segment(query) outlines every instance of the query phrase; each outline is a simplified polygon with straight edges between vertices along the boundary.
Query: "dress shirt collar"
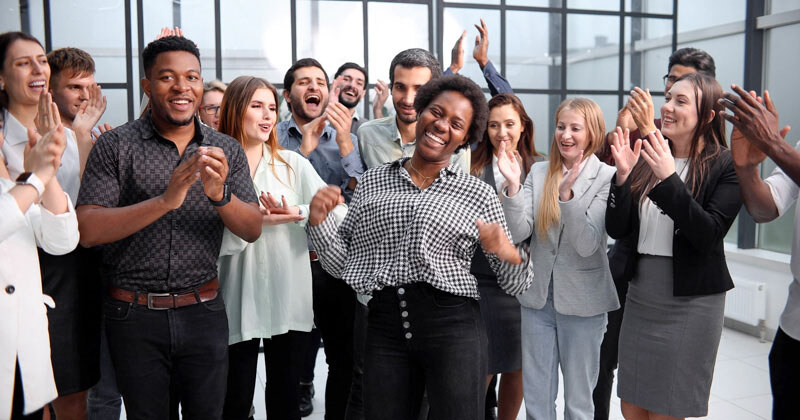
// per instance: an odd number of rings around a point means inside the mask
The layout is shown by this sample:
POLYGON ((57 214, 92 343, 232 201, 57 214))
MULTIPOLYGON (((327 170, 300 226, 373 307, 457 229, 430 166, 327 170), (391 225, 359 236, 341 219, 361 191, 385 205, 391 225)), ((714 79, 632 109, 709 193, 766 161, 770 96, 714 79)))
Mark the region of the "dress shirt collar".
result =
MULTIPOLYGON (((447 167, 440 169, 440 176, 451 175, 456 175, 459 171, 458 166, 454 163, 450 163, 447 167)), ((407 161, 412 158, 408 157, 403 157, 391 163, 391 166, 398 169, 402 167, 405 163, 407 161)))
MULTIPOLYGON (((153 123, 151 113, 150 109, 142 118, 147 122, 141 126, 141 134, 143 139, 149 139, 154 138, 158 140, 172 142, 172 141, 162 136, 156 129, 153 123)), ((195 128, 195 133, 190 143, 195 142, 202 146, 205 142, 205 134, 202 130, 213 130, 213 129, 201 123, 198 117, 196 115, 193 119, 193 123, 195 128)))
POLYGON ((2 110, 4 123, 3 128, 3 132, 5 140, 10 145, 14 145, 28 141, 27 131, 26 127, 9 112, 6 110, 2 110))
MULTIPOLYGON (((291 133, 299 138, 302 138, 303 134, 302 130, 299 127, 293 116, 294 115, 290 115, 288 122, 287 132, 291 133)), ((334 129, 326 120, 325 127, 322 134, 320 136, 320 142, 334 137, 333 133, 334 129)))

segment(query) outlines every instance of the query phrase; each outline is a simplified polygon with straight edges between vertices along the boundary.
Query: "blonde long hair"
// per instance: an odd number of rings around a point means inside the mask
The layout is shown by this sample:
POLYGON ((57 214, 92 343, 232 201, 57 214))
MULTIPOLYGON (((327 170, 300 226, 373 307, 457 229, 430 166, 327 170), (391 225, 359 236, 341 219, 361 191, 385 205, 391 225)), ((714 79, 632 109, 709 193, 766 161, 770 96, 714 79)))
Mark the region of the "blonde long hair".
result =
MULTIPOLYGON (((549 228, 560 223, 560 208, 558 204, 558 188, 562 180, 562 174, 563 158, 560 153, 557 135, 555 131, 550 149, 549 167, 546 177, 535 223, 536 232, 542 241, 546 240, 549 228)), ((602 110, 592 99, 578 97, 564 100, 557 109, 555 115, 555 125, 558 125, 560 115, 562 111, 569 110, 576 112, 582 115, 585 121, 585 126, 589 139, 588 147, 584 152, 584 159, 588 158, 598 150, 604 141, 605 125, 602 110)))
MULTIPOLYGON (((230 83, 226 89, 220 105, 220 119, 218 131, 235 138, 245 149, 248 141, 244 127, 244 117, 253 96, 258 89, 266 88, 273 93, 277 107, 279 98, 276 88, 264 79, 251 76, 239 76, 230 83)), ((280 146, 276 133, 277 120, 275 122, 266 142, 271 154, 270 161, 273 173, 278 180, 286 185, 292 181, 288 179, 286 183, 280 180, 274 165, 276 160, 285 164, 292 173, 293 169, 289 164, 278 152, 284 148, 280 146)))

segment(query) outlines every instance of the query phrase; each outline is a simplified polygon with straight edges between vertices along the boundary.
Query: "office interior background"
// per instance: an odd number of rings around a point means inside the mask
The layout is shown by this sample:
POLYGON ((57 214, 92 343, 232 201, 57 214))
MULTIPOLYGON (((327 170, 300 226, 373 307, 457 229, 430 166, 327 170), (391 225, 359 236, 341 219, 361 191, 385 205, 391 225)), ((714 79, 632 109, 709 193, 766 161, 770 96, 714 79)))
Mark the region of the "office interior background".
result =
MULTIPOLYGON (((297 58, 316 57, 331 75, 342 62, 352 61, 368 67, 370 88, 380 79, 388 82, 389 62, 398 51, 415 46, 431 50, 447 67, 453 44, 466 28, 466 65, 460 72, 487 88, 480 71, 471 54, 477 30, 472 26, 483 17, 490 31, 489 58, 510 83, 536 124, 536 149, 547 154, 552 134, 554 110, 565 97, 586 96, 596 101, 603 110, 608 130, 612 126, 632 87, 649 88, 655 97, 656 116, 663 101, 663 79, 671 51, 688 45, 708 51, 716 61, 718 82, 727 90, 732 82, 757 91, 770 90, 780 112, 781 122, 797 128, 786 137, 793 144, 800 139, 800 56, 797 43, 800 38, 800 0, 463 0, 456 2, 437 0, 370 1, 359 0, 0 0, 0 31, 22 30, 41 39, 47 51, 68 46, 81 48, 93 55, 97 66, 96 78, 110 102, 103 120, 117 126, 139 115, 141 103, 139 80, 143 76, 139 58, 142 48, 166 26, 183 28, 186 36, 196 42, 201 52, 204 79, 228 82, 240 75, 262 76, 281 89, 284 72, 297 58)), ((726 238, 729 265, 735 279, 755 279, 767 283, 767 336, 773 336, 791 279, 788 266, 792 231, 792 212, 771 223, 758 225, 743 211, 726 238)), ((359 113, 369 117, 373 92, 359 107, 359 113)), ((775 164, 764 162, 761 175, 768 176, 775 164)))

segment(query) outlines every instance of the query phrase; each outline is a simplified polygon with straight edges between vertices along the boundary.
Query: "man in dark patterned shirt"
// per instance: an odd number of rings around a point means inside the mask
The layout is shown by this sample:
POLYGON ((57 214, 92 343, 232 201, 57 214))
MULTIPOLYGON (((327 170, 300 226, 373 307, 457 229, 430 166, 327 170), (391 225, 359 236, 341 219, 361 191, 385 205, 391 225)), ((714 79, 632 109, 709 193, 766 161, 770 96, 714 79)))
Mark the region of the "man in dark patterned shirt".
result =
POLYGON ((221 419, 226 384, 228 327, 222 297, 218 295, 217 261, 224 228, 252 243, 261 233, 261 216, 244 151, 235 140, 202 125, 195 116, 203 92, 199 52, 193 41, 173 36, 151 42, 141 54, 146 77, 141 86, 150 99, 151 111, 142 118, 105 133, 98 140, 89 157, 78 200, 78 216, 83 246, 103 245, 103 273, 111 285, 103 308, 110 351, 129 419, 168 419, 170 384, 177 389, 185 418, 221 419))

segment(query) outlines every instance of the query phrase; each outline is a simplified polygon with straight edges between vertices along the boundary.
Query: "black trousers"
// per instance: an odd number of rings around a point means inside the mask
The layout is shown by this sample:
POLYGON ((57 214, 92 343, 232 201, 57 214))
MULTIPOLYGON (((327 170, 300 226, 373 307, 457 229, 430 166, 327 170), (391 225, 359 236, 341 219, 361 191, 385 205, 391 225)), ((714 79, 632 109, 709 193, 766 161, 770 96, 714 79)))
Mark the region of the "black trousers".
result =
POLYGON ((800 412, 800 342, 787 335, 783 330, 779 328, 775 337, 769 356, 770 379, 773 398, 773 420, 782 420, 797 419, 800 412))
MULTIPOLYGON (((265 401, 267 418, 294 420, 300 420, 298 393, 299 389, 299 379, 304 357, 305 349, 308 344, 308 332, 291 331, 263 340, 266 372, 265 401)), ((257 374, 257 361, 261 339, 254 339, 230 345, 228 351, 228 369, 227 386, 223 414, 224 420, 244 420, 248 419, 253 399, 257 374)))
POLYGON ((325 420, 344 420, 351 388, 353 369, 353 330, 355 311, 357 303, 354 291, 342 279, 337 279, 325 272, 318 260, 311 263, 312 272, 314 321, 321 334, 328 367, 328 376, 326 384, 325 401, 325 420))

